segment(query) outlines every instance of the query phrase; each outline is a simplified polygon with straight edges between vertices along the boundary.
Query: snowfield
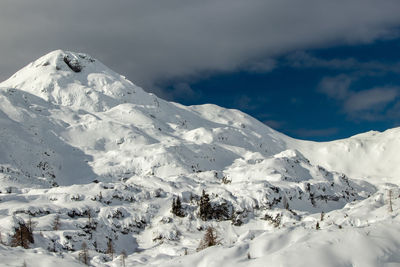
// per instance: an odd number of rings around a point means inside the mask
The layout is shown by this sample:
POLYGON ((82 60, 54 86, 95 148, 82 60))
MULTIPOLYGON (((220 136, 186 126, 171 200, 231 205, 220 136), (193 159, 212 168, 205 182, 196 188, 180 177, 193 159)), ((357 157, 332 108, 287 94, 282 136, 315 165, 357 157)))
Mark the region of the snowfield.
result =
POLYGON ((29 64, 0 85, 0 266, 63 266, 82 266, 82 247, 87 246, 88 264, 95 266, 365 266, 400 266, 400 187, 400 128, 380 132, 369 132, 338 141, 320 143, 293 139, 272 129, 240 111, 225 109, 214 105, 186 106, 166 101, 146 92, 89 55, 56 50, 29 64), (33 243, 26 249, 10 246, 18 225, 33 221, 33 243), (208 227, 214 227, 218 244, 199 251, 198 247, 208 227), (181 201, 180 214, 171 212, 172 203, 179 197, 181 201), (208 212, 204 217, 200 207, 207 194, 209 201, 208 212))

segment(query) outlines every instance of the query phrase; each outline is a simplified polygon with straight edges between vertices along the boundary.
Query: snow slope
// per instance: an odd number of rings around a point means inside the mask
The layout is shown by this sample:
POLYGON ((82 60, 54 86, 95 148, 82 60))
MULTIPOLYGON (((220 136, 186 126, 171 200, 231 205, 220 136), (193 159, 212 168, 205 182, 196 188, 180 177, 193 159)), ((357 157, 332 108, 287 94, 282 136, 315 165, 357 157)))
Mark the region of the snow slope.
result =
MULTIPOLYGON (((52 146, 55 141, 73 147, 82 152, 81 162, 88 161, 88 167, 93 169, 96 175, 107 177, 129 173, 142 174, 153 173, 166 176, 201 170, 221 170, 230 164, 245 151, 253 151, 268 155, 281 151, 284 147, 280 134, 241 112, 210 105, 187 107, 165 101, 145 92, 88 55, 59 51, 55 51, 30 64, 1 84, 2 90, 2 108, 5 120, 17 122, 19 127, 26 127, 25 131, 42 138, 45 145, 52 146), (76 59, 82 70, 77 73, 72 71, 64 61, 66 57, 76 59), (38 136, 33 127, 42 131, 38 136), (93 159, 82 159, 85 156, 93 159)), ((63 164, 49 162, 59 184, 73 184, 79 182, 75 177, 80 175, 83 183, 91 180, 93 175, 63 173, 63 166, 53 166, 63 164)), ((10 155, 17 160, 21 157, 10 155)), ((87 168, 75 168, 79 171, 87 168)))
POLYGON ((328 169, 342 172, 354 178, 358 178, 376 182, 387 182, 399 184, 400 180, 400 159, 398 155, 400 144, 400 128, 395 128, 380 132, 372 131, 350 137, 350 138, 331 142, 321 143, 303 141, 291 140, 287 142, 290 146, 299 150, 308 158, 313 162, 322 166, 328 169))
MULTIPOLYGON (((12 266, 20 266, 21 259, 41 259, 51 262, 62 262, 67 266, 79 264, 77 260, 83 241, 88 245, 91 264, 95 266, 121 266, 121 256, 113 259, 106 254, 108 240, 112 240, 117 256, 124 250, 128 253, 127 265, 169 266, 264 265, 266 261, 283 266, 313 266, 305 255, 316 255, 325 266, 396 266, 400 261, 395 252, 400 250, 398 209, 400 162, 395 153, 400 146, 398 128, 381 133, 372 132, 328 143, 318 143, 292 139, 274 130, 240 111, 225 109, 214 105, 186 106, 166 101, 146 92, 88 55, 56 50, 29 64, 0 85, 0 232, 3 241, 8 244, 16 226, 30 217, 37 223, 34 233, 35 242, 29 250, 0 246, 0 257, 12 266), (221 245, 199 252, 195 252, 207 226, 215 226, 221 239, 221 245), (199 200, 204 189, 209 195, 214 212, 209 220, 203 221, 199 215, 199 200), (171 213, 171 202, 180 196, 185 217, 179 217, 171 213), (393 211, 388 213, 387 196, 389 188, 392 192, 393 211), (360 248, 353 255, 347 251, 356 245, 360 248), (57 230, 53 226, 57 216, 61 222, 57 230), (317 221, 321 229, 316 231, 317 221), (368 252, 370 257, 361 257, 368 252)), ((31 260, 27 266, 42 266, 38 260, 31 260)))

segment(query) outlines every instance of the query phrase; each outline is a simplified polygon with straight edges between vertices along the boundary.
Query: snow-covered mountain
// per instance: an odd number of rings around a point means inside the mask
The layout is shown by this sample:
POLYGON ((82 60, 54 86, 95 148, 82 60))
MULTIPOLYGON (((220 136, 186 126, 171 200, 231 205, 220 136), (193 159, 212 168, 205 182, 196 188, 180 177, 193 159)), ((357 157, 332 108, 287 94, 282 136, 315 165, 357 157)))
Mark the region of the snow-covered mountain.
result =
MULTIPOLYGON (((105 253, 111 239, 117 256, 124 250, 128 253, 127 264, 185 266, 249 265, 264 266, 268 258, 276 265, 291 266, 310 266, 309 258, 303 256, 320 251, 321 266, 400 264, 396 251, 400 250, 398 209, 400 158, 395 156, 400 147, 400 129, 392 129, 382 133, 371 132, 332 142, 322 143, 297 140, 276 131, 238 110, 225 109, 214 105, 186 106, 166 101, 146 92, 88 55, 56 50, 29 64, 0 85, 0 230, 3 240, 10 241, 17 225, 31 215, 35 222, 33 251, 0 246, 0 256, 11 262, 18 257, 32 258, 38 250, 46 261, 69 266, 80 263, 76 260, 83 241, 87 244, 92 266, 119 266, 121 257, 112 261, 105 253), (207 226, 215 226, 221 238, 221 246, 195 252, 207 226), (333 238, 348 248, 362 244, 358 256, 375 248, 368 259, 338 251, 340 246, 328 246, 333 238), (206 219, 199 217, 199 201, 203 191, 209 194, 213 211, 206 219), (171 203, 179 196, 182 200, 182 217, 171 214, 171 203), (385 196, 390 188, 394 212, 387 212, 385 196), (366 231, 376 231, 376 238, 358 237, 366 231), (58 228, 53 227, 57 217, 61 221, 58 228), (215 259, 224 254, 222 261, 215 259), (320 230, 315 230, 317 221, 320 230)), ((34 261, 31 266, 45 266, 34 261)))

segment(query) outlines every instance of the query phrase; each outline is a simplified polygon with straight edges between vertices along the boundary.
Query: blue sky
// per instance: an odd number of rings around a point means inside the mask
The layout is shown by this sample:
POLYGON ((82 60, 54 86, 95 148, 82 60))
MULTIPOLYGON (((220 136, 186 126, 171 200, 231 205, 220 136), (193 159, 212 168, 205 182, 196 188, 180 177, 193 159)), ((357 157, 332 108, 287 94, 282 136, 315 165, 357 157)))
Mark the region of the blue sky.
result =
POLYGON ((400 37, 389 40, 382 40, 362 45, 345 45, 311 50, 297 51, 275 58, 272 69, 265 71, 240 71, 211 75, 205 78, 190 82, 175 80, 163 85, 168 90, 175 91, 175 100, 187 105, 209 103, 213 103, 224 107, 239 109, 251 115, 270 126, 293 137, 312 140, 325 141, 346 137, 371 130, 383 131, 389 128, 400 126, 400 108, 395 105, 400 105, 400 37), (343 96, 336 95, 338 90, 343 90, 343 96))

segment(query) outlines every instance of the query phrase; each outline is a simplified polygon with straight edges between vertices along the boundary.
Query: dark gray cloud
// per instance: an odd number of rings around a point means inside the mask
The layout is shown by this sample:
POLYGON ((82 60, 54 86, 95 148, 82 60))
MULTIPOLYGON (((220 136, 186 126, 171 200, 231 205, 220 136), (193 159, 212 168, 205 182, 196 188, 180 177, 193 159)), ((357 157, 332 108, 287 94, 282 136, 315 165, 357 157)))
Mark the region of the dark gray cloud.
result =
POLYGON ((0 80, 4 79, 30 61, 50 51, 58 48, 89 53, 120 73, 137 83, 160 94, 165 93, 154 85, 164 80, 182 77, 189 79, 212 73, 246 69, 252 71, 267 71, 274 67, 273 58, 292 51, 326 46, 326 45, 369 42, 379 38, 389 38, 396 34, 395 28, 400 24, 400 5, 398 0, 303 0, 299 1, 279 0, 207 0, 203 1, 153 0, 71 0, 67 1, 55 0, 2 0, 0 4, 0 80))
POLYGON ((166 99, 183 100, 193 100, 198 98, 201 96, 201 92, 197 92, 193 90, 189 84, 185 83, 177 83, 173 86, 172 90, 168 91, 164 90, 163 93, 164 94, 166 99))
POLYGON ((298 51, 291 54, 286 57, 287 62, 286 62, 289 66, 297 68, 325 68, 345 70, 351 71, 355 71, 359 75, 377 75, 390 72, 395 73, 400 73, 400 63, 385 63, 374 61, 362 62, 357 60, 353 58, 337 59, 325 59, 316 57, 311 54, 307 53, 303 51, 298 51))

